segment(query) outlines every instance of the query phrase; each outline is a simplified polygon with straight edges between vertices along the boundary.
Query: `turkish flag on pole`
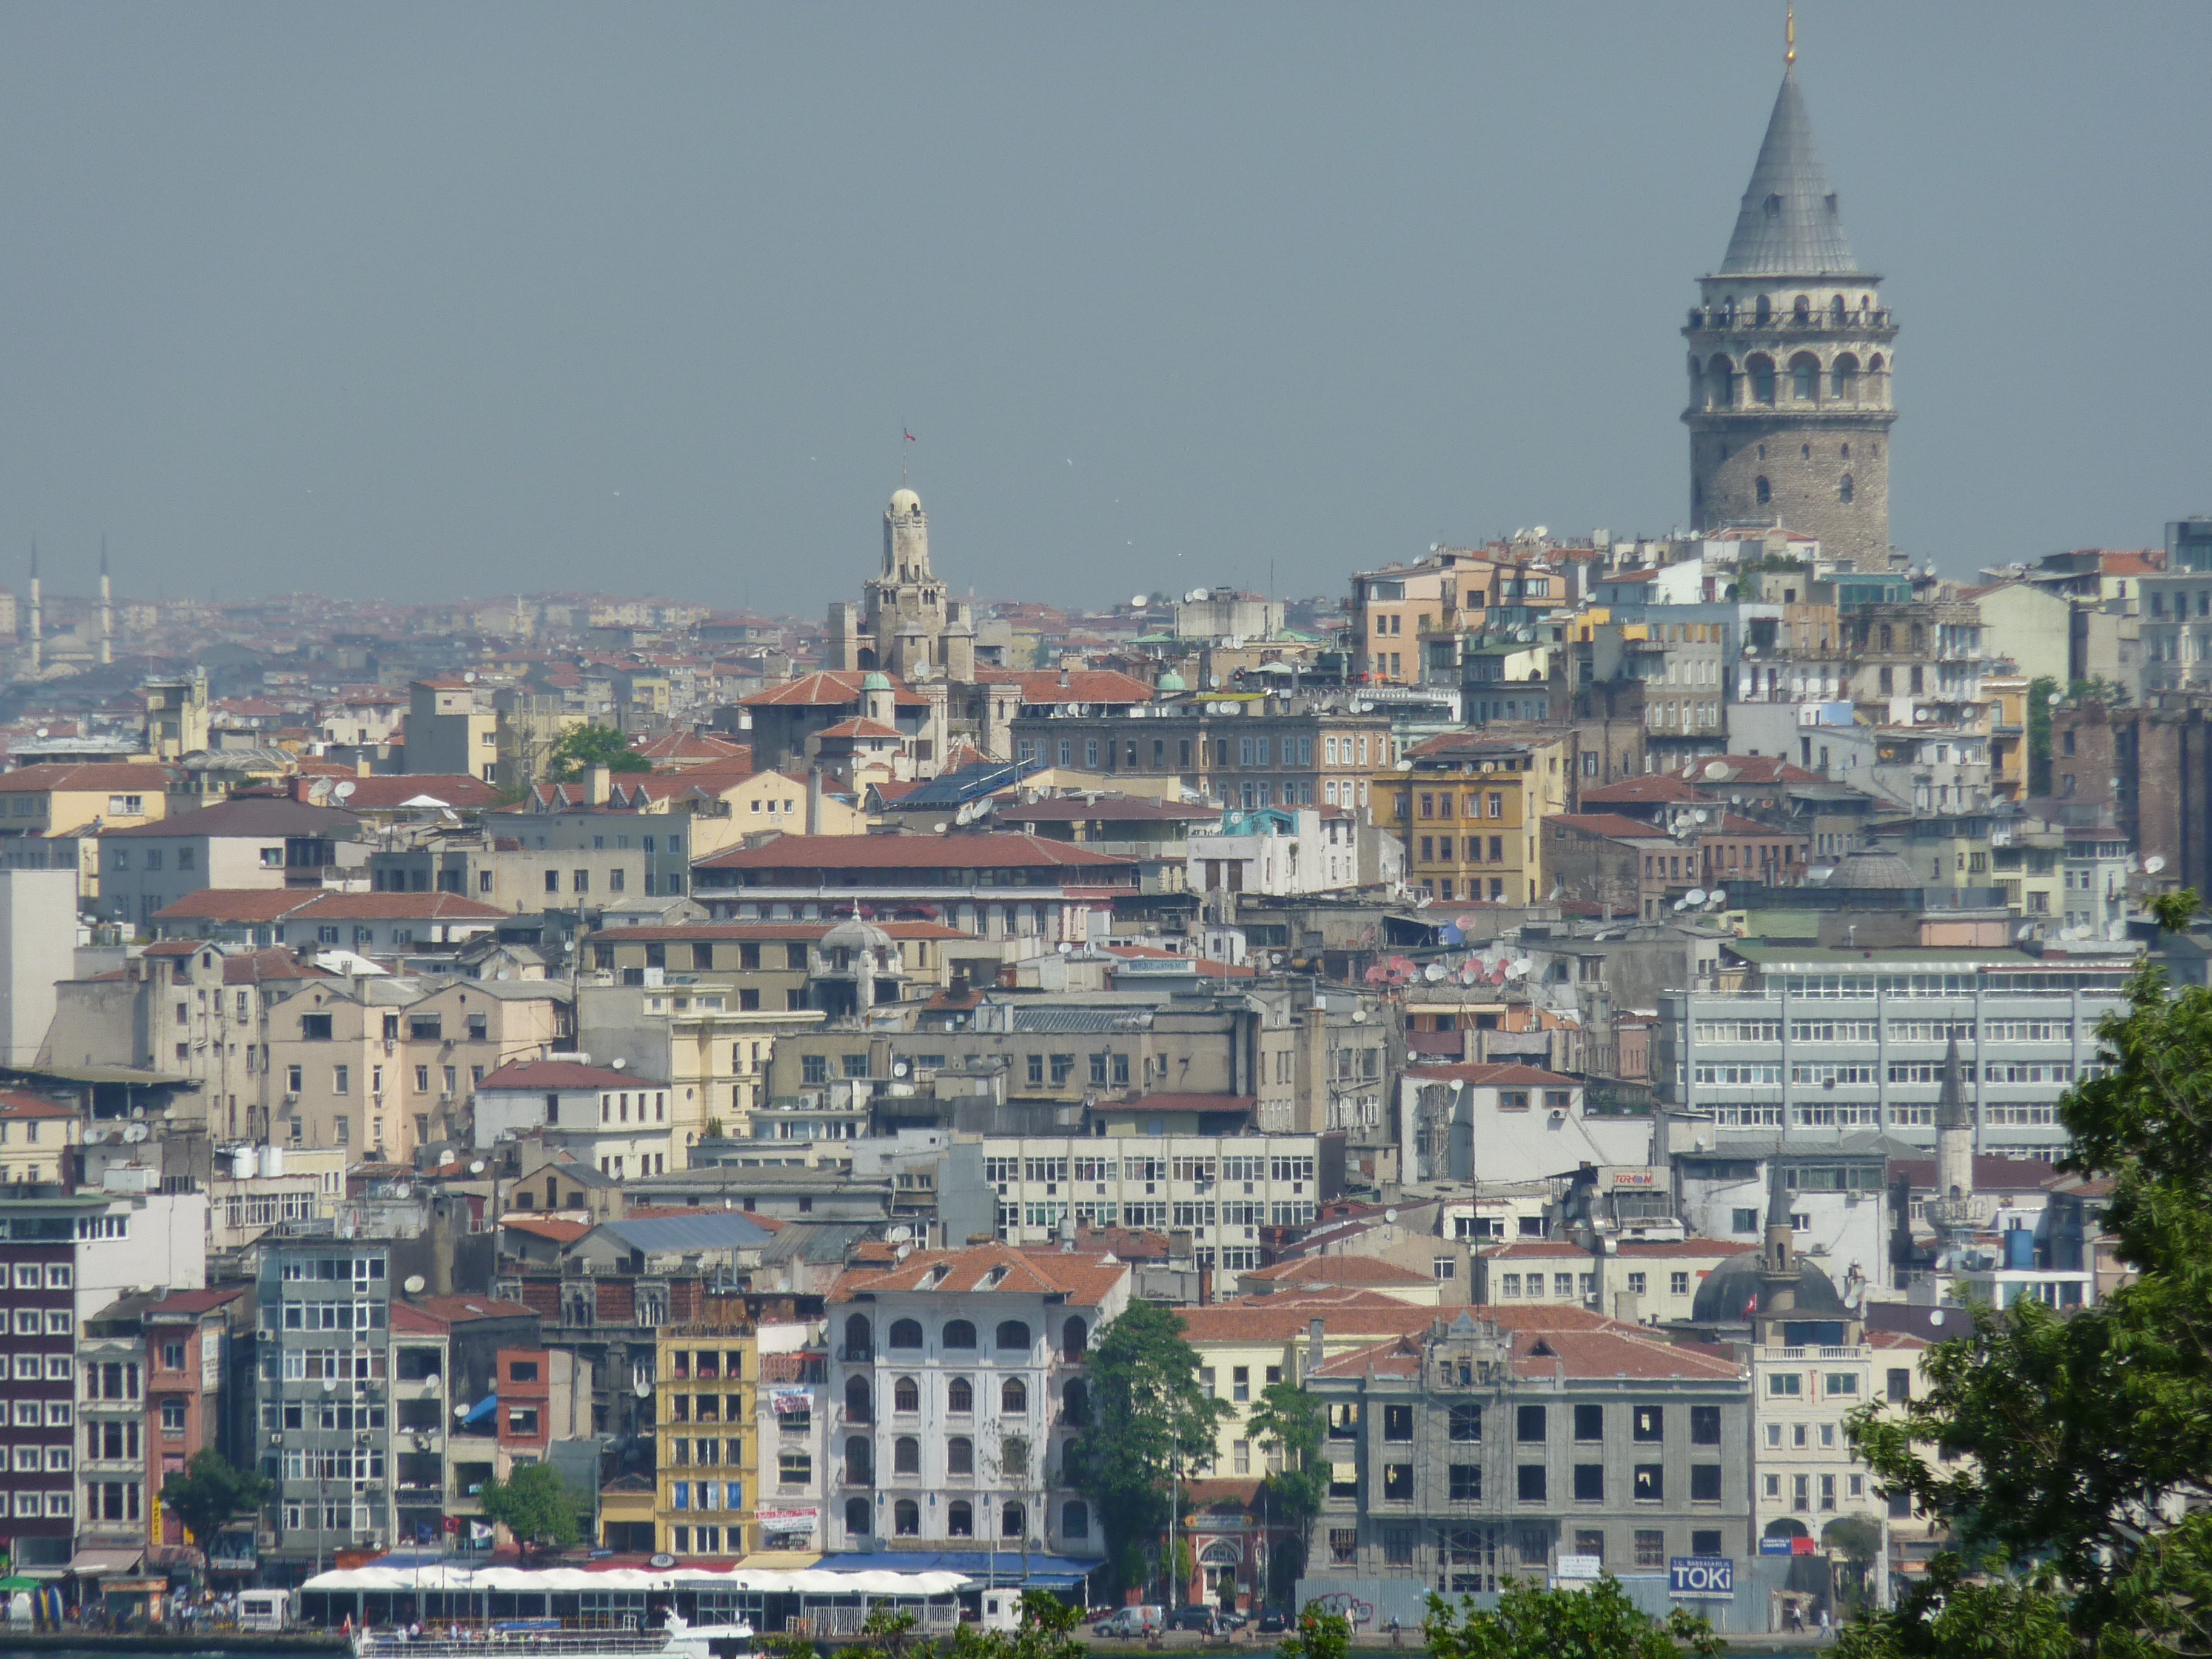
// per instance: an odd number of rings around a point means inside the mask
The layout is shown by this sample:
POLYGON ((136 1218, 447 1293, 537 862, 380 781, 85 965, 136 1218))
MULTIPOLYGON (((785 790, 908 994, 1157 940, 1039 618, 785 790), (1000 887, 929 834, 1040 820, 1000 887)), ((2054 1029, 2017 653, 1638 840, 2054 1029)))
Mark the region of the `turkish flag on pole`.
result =
POLYGON ((908 442, 918 441, 916 436, 909 430, 903 430, 905 441, 908 442))

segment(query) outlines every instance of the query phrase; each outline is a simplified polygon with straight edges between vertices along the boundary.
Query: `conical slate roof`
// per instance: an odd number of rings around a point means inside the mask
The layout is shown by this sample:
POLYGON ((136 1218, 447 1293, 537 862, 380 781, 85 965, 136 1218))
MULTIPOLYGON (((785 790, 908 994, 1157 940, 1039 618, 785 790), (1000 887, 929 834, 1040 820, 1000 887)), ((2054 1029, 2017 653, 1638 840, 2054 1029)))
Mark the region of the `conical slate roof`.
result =
POLYGON ((1785 74, 1719 275, 1856 276, 1859 273, 1841 222, 1838 206, 1819 157, 1803 97, 1792 71, 1785 74))

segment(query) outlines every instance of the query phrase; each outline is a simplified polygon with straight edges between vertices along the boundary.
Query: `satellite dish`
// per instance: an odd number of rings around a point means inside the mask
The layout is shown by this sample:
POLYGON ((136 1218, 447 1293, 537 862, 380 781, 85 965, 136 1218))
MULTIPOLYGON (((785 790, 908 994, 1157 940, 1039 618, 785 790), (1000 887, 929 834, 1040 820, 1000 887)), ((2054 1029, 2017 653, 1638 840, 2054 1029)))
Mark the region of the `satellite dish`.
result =
POLYGON ((2034 923, 2023 923, 2015 932, 2015 940, 2024 941, 2033 937, 2034 931, 2034 923))
POLYGON ((612 1059, 610 1062, 611 1069, 619 1072, 625 1068, 626 1061, 623 1057, 618 1056, 612 1059))
POLYGON ((1203 602, 1208 599, 1210 596, 1209 588, 1201 586, 1193 590, 1191 597, 1194 602, 1203 602))
POLYGON ((677 1564, 674 1556, 665 1553, 657 1553, 648 1558, 648 1565, 653 1569, 665 1571, 674 1567, 677 1564))
POLYGON ((421 1274, 409 1275, 404 1282, 403 1288, 407 1295, 418 1295, 426 1288, 426 1280, 421 1274))
POLYGON ((896 1260, 903 1261, 913 1253, 914 1246, 910 1243, 902 1243, 895 1252, 896 1260))
POLYGON ((1706 902, 1707 895, 1704 889, 1693 886, 1684 896, 1684 903, 1691 907, 1701 906, 1706 902))
POLYGON ((469 1408, 465 1402, 454 1405, 453 1414, 456 1419, 465 1419, 467 1415, 469 1408))
POLYGON ((1930 710, 1923 708, 1916 708, 1914 712, 1914 720, 1916 723, 1927 723, 1932 717, 1930 710))
POLYGON ((1208 684, 1211 688, 1217 690, 1220 688, 1223 684, 1223 677, 1216 672, 1209 676, 1208 684))
POLYGON ((1943 1310, 1939 1308, 1930 1312, 1929 1322, 1931 1327, 1941 1327, 1944 1322, 1945 1316, 1943 1310))
POLYGON ((465 683, 473 684, 477 678, 477 673, 473 671, 469 671, 465 672, 463 677, 465 683))
POLYGON ((1058 953, 1064 956, 1072 953, 1073 947, 1072 943, 1067 941, 1061 941, 1057 947, 1058 953))
POLYGON ((36 729, 35 735, 39 739, 46 739, 50 735, 50 728, 42 726, 36 729))
POLYGON ((350 799, 356 790, 356 785, 354 781, 349 781, 341 783, 335 787, 331 793, 334 799, 341 800, 350 799))
POLYGON ((1717 759, 1707 763, 1704 769, 1704 775, 1708 781, 1719 781, 1728 777, 1729 769, 1725 763, 1717 759))
POLYGON ((1365 1009, 1355 1009, 1352 1015, 1352 1019, 1354 1024, 1365 1024, 1367 1018, 1367 1014, 1365 1009))
POLYGON ((1398 1219, 1398 1211, 1394 1207, 1386 1209, 1384 1218, 1386 1223, 1395 1224, 1398 1219))
POLYGON ((891 1070, 895 1078, 904 1078, 908 1074, 909 1067, 908 1064, 904 1059, 894 1060, 891 1070))
POLYGON ((1442 963, 1431 961, 1424 969, 1424 978, 1431 982, 1439 982, 1446 977, 1446 969, 1442 963))
POLYGON ((1147 606, 1149 601, 1146 593, 1139 592, 1132 596, 1131 604, 1133 608, 1141 610, 1147 606))
POLYGON ((1710 818, 1710 814, 1707 809, 1702 808, 1693 809, 1692 815, 1693 821, 1698 823, 1704 823, 1708 822, 1710 818))
POLYGON ((886 1237, 894 1243, 902 1243, 910 1242, 914 1236, 912 1228, 905 1224, 901 1224, 891 1229, 886 1237))
POLYGON ((1677 899, 1671 908, 1677 912, 1681 912, 1686 908, 1686 899, 1677 899))
POLYGON ((1711 907, 1717 908, 1723 906, 1727 902, 1728 896, 1723 890, 1711 890, 1707 895, 1707 902, 1711 907))
POLYGON ((485 1163, 482 1160, 471 1161, 469 1166, 469 1172, 472 1175, 480 1175, 483 1173, 485 1169, 485 1163))
POLYGON ((2143 868, 2145 873, 2154 875, 2161 872, 2166 866, 2166 861, 2162 855, 2153 855, 2144 860, 2143 868))
POLYGON ((1529 964, 1525 961, 1516 960, 1505 964, 1503 969, 1503 976, 1509 979, 1516 979, 1526 976, 1529 970, 1529 964))

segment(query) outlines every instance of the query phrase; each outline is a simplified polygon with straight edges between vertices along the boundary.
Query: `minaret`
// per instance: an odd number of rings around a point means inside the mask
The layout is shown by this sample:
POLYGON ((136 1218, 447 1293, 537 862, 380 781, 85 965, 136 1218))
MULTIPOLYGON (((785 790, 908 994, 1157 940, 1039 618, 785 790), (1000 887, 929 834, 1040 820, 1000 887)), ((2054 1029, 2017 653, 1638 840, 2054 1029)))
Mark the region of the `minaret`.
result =
POLYGON ((29 586, 29 663, 31 673, 35 677, 42 669, 43 626, 41 591, 37 547, 34 540, 32 545, 29 586))
POLYGON ((1895 322, 1880 298, 1880 276, 1860 270, 1844 229, 1838 196, 1826 180, 1796 75, 1793 14, 1782 85, 1726 252, 1717 273, 1700 278, 1701 299, 1682 331, 1687 340, 1692 479, 1691 523, 1698 530, 1778 526, 1820 538, 1823 553, 1861 570, 1888 568, 1887 489, 1895 322))
POLYGON ((100 632, 99 660, 104 665, 113 662, 113 617, 111 580, 106 538, 102 536, 100 569, 100 632))
POLYGON ((1936 1191, 1931 1212, 1938 1235, 1938 1267, 1954 1268, 1972 1239, 1974 1129, 1972 1113, 1963 1093, 1959 1045, 1955 1037, 1949 1042, 1936 1114, 1936 1191))
POLYGON ((1763 1333, 1760 1340, 1770 1346, 1780 1344, 1780 1325, 1795 1314, 1802 1272, 1795 1255, 1794 1227, 1781 1144, 1778 1141, 1769 1164, 1769 1195, 1761 1267, 1759 1303, 1755 1328, 1763 1333))

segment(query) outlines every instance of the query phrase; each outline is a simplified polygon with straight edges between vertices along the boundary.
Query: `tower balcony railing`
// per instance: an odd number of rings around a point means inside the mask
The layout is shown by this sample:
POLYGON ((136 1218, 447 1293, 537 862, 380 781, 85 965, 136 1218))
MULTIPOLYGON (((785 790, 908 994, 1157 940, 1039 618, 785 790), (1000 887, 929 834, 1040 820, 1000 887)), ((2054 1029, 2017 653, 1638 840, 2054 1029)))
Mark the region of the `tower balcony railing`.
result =
POLYGON ((1765 331, 1780 332, 1843 334, 1895 327, 1893 313, 1886 307, 1866 310, 1853 308, 1838 319, 1823 309, 1801 318, 1793 312, 1777 311, 1762 321, 1751 308, 1740 308, 1733 313, 1717 307, 1697 307, 1689 311, 1688 328, 1705 331, 1765 331))

